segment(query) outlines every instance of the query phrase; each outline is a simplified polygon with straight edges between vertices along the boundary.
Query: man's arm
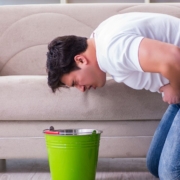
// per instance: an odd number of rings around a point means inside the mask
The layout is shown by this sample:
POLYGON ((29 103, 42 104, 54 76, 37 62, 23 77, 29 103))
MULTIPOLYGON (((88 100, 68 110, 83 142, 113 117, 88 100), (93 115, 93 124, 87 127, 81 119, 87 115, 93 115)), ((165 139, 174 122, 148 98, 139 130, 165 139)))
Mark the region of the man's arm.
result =
POLYGON ((164 96, 163 100, 169 103, 170 104, 175 103, 179 103, 180 101, 180 48, 174 45, 154 40, 145 38, 141 41, 138 54, 139 56, 139 61, 142 69, 146 72, 161 73, 165 78, 169 79, 170 83, 170 84, 167 85, 160 88, 160 92, 164 92, 164 96))

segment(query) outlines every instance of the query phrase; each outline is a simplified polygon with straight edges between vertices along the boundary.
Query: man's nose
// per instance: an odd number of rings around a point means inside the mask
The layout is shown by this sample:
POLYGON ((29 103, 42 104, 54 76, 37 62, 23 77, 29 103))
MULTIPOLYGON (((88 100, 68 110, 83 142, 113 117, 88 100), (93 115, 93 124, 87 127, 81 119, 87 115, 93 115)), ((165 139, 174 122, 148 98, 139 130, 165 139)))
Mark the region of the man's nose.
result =
POLYGON ((81 92, 85 92, 85 86, 83 85, 76 85, 75 87, 81 91, 81 92))

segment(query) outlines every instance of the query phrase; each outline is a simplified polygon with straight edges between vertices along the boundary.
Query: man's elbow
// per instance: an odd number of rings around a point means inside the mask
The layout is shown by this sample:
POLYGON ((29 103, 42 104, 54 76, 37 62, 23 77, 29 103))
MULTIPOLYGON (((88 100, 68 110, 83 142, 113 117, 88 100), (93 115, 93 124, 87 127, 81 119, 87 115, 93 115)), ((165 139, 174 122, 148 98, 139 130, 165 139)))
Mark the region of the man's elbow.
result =
POLYGON ((179 70, 180 73, 180 48, 176 46, 172 51, 173 56, 172 54, 173 57, 172 58, 173 63, 172 64, 174 68, 175 66, 175 69, 179 70))
POLYGON ((179 72, 180 74, 180 48, 176 46, 172 47, 174 48, 169 49, 169 58, 167 58, 167 59, 163 64, 161 67, 161 74, 166 77, 170 75, 169 74, 176 72, 179 72))
POLYGON ((180 47, 176 47, 176 53, 177 57, 179 60, 180 62, 180 47))

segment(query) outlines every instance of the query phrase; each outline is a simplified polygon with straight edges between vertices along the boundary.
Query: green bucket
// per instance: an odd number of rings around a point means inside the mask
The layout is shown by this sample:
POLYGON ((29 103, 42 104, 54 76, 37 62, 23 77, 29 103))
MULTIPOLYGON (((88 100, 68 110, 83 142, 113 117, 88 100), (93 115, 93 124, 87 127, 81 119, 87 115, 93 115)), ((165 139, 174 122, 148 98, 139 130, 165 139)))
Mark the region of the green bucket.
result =
POLYGON ((56 130, 52 127, 43 131, 45 135, 46 144, 48 155, 49 164, 51 175, 52 180, 95 180, 97 163, 98 159, 99 144, 101 131, 93 129, 62 129, 56 130))

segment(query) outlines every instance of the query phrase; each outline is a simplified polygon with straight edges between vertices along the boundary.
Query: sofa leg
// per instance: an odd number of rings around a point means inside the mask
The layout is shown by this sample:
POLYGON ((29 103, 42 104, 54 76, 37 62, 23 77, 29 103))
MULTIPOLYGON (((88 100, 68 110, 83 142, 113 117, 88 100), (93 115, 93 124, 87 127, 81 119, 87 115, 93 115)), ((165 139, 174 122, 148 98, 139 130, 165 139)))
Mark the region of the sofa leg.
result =
POLYGON ((0 172, 2 172, 6 171, 6 160, 4 159, 0 159, 0 172))

